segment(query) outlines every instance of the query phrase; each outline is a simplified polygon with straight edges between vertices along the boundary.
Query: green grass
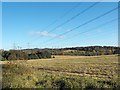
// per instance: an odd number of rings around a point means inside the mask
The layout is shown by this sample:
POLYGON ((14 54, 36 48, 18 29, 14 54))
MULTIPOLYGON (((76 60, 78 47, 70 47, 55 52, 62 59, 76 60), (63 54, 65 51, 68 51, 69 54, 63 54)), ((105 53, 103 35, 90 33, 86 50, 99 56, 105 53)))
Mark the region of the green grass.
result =
POLYGON ((87 88, 87 89, 94 88, 115 88, 113 89, 119 88, 118 73, 118 57, 114 55, 110 55, 112 56, 104 56, 92 57, 86 56, 82 57, 78 56, 56 56, 56 58, 50 59, 43 59, 37 60, 23 61, 25 60, 19 61, 10 61, 10 62, 3 65, 3 88, 56 88, 60 89, 69 88, 82 88, 80 89, 87 88))

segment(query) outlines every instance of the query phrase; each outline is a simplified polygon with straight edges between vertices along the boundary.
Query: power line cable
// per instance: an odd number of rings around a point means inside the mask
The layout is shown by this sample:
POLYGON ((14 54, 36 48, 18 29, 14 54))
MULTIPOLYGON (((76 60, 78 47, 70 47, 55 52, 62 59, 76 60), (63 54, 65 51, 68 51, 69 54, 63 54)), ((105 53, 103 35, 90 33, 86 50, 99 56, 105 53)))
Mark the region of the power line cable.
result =
MULTIPOLYGON (((102 24, 98 26, 91 29, 86 30, 86 31, 75 34, 65 40, 66 41, 67 41, 76 37, 83 34, 88 32, 93 31, 106 25, 112 23, 117 20, 118 20, 118 18, 114 18, 116 19, 113 19, 102 24)), ((58 41, 57 44, 59 43, 58 41)), ((120 19, 120 18, 119 17, 119 19, 120 19)))
MULTIPOLYGON (((78 13, 74 16, 67 20, 61 24, 57 26, 48 32, 49 33, 54 31, 58 28, 66 24, 74 19, 79 16, 93 7, 99 3, 101 2, 95 2, 95 3, 88 7, 82 11, 78 13)), ((98 0, 100 1, 102 0, 98 0)))
MULTIPOLYGON (((43 31, 50 27, 51 26, 56 23, 60 20, 66 16, 76 8, 79 6, 80 6, 81 3, 79 3, 77 4, 66 12, 57 19, 55 20, 46 27, 43 29, 43 31)), ((39 38, 32 40, 34 41, 40 38, 38 37, 39 38)))
POLYGON ((117 7, 101 15, 90 20, 72 29, 63 33, 52 38, 44 42, 45 43, 50 42, 50 41, 62 36, 68 33, 77 29, 90 23, 108 14, 116 10, 117 9, 119 8, 117 7))
MULTIPOLYGON (((99 2, 103 0, 99 0, 98 2, 93 3, 93 4, 82 11, 78 13, 74 16, 67 20, 61 24, 52 29, 53 30, 48 31, 48 33, 50 33, 54 31, 58 28, 66 24, 71 21, 77 17, 81 15, 85 12, 87 11, 99 3, 101 3, 99 2)), ((34 41, 37 40, 36 38, 34 41)), ((70 11, 71 11, 71 10, 70 9, 70 11)))
MULTIPOLYGON (((95 27, 82 32, 75 34, 68 38, 63 41, 67 41, 72 39, 78 36, 88 32, 93 31, 104 26, 114 22, 115 21, 119 19, 120 19, 120 18, 115 18, 113 19, 108 21, 102 24, 95 27)), ((61 41, 57 42, 57 44, 61 43, 59 42, 61 41)), ((49 45, 48 43, 47 45, 49 45)), ((53 44, 53 43, 52 42, 52 44, 53 44)))
POLYGON ((52 25, 59 21, 59 20, 63 18, 76 8, 82 3, 79 3, 77 4, 69 10, 66 12, 61 16, 57 19, 51 23, 46 27, 43 29, 45 30, 51 26, 52 25))

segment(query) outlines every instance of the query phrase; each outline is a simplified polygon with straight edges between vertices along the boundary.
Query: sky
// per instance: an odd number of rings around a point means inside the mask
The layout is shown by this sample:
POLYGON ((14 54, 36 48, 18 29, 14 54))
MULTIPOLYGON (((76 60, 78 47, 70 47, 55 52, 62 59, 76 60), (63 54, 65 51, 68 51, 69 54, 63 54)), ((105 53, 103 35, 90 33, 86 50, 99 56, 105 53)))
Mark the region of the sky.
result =
POLYGON ((63 23, 67 20, 68 20, 77 14, 81 12, 95 3, 96 2, 44 2, 3 2, 2 5, 2 47, 0 47, 1 48, 6 49, 10 49, 17 48, 15 49, 24 48, 61 48, 66 47, 87 46, 93 46, 97 45, 104 46, 117 46, 118 44, 118 20, 115 18, 118 18, 118 11, 117 9, 114 11, 106 15, 76 29, 71 31, 70 30, 89 21, 90 20, 99 16, 117 7, 119 3, 115 2, 101 2, 90 8, 80 15, 77 16, 73 19, 67 23, 57 28, 54 28, 57 26, 63 23), (61 34, 66 32, 70 32, 69 33, 61 35, 61 34))

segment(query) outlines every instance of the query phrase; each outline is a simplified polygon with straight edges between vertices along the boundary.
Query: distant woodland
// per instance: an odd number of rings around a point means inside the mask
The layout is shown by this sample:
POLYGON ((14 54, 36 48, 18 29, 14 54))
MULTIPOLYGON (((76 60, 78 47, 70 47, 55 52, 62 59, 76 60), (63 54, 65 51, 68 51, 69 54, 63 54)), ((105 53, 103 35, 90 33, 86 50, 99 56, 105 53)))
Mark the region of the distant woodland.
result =
POLYGON ((51 58, 55 58, 54 54, 55 55, 64 55, 79 56, 92 56, 105 55, 120 54, 120 47, 106 46, 90 46, 86 47, 79 47, 63 48, 49 48, 41 49, 37 48, 31 49, 13 50, 7 50, 9 51, 4 50, 0 50, 1 54, 0 52, 0 58, 1 56, 2 60, 25 60, 36 59, 51 58))

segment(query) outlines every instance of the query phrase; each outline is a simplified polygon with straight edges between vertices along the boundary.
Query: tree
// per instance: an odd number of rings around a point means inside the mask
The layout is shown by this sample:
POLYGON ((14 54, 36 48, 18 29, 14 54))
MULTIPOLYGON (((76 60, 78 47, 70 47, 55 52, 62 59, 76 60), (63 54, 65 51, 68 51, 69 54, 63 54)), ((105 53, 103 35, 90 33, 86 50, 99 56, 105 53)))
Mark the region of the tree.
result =
POLYGON ((8 51, 3 51, 2 53, 2 57, 7 60, 8 60, 9 57, 11 53, 8 51))

